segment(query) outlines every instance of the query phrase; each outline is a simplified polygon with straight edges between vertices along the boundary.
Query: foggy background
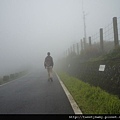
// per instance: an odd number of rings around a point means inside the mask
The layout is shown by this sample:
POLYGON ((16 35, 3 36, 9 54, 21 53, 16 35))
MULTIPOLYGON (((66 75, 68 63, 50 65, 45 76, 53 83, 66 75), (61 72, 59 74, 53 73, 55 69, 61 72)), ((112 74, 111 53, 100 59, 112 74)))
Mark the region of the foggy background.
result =
POLYGON ((40 68, 44 67, 43 64, 48 51, 51 52, 51 55, 55 61, 63 56, 63 52, 71 45, 79 40, 84 37, 83 9, 87 15, 86 16, 86 28, 87 36, 93 34, 99 30, 99 28, 103 27, 110 23, 113 17, 120 17, 120 0, 83 0, 83 8, 82 5, 82 0, 0 0, 0 76, 3 75, 12 73, 17 72, 26 68, 31 65, 40 68))

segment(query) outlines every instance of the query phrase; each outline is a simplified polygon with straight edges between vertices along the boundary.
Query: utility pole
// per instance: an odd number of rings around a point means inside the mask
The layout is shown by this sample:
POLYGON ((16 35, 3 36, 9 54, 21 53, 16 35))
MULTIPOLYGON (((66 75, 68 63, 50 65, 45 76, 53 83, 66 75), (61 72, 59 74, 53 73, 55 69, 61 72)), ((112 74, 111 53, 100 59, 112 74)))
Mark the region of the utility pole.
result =
POLYGON ((83 6, 83 0, 82 1, 82 8, 83 16, 84 28, 84 33, 85 43, 85 45, 87 41, 86 28, 86 15, 88 14, 85 14, 83 6))

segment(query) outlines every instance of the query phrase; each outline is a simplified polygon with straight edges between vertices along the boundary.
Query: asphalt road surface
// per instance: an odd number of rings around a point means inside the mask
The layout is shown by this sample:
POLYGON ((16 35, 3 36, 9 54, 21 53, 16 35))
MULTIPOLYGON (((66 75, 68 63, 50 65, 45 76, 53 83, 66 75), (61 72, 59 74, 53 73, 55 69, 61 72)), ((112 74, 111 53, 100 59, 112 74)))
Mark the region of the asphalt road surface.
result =
POLYGON ((53 82, 47 80, 47 71, 45 70, 36 69, 25 76, 18 79, 12 81, 6 84, 0 86, 0 114, 74 114, 73 110, 67 97, 63 90, 61 85, 54 72, 53 78, 53 82))

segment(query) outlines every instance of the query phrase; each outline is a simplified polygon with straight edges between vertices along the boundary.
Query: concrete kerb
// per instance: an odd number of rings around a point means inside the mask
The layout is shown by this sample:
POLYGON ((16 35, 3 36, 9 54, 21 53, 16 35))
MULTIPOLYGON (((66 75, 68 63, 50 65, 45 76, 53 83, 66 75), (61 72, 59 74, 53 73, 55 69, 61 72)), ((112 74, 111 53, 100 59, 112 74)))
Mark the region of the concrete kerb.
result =
POLYGON ((70 103, 75 114, 84 114, 82 112, 79 108, 77 104, 72 96, 65 86, 56 72, 55 73, 56 75, 65 93, 70 103))

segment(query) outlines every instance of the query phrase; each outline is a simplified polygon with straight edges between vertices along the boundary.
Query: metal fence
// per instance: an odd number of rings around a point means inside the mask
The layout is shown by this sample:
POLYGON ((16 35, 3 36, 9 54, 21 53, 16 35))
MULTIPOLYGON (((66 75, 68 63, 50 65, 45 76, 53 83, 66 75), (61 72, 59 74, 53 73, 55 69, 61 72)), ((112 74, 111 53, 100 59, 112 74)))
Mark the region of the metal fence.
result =
POLYGON ((112 22, 109 24, 104 28, 103 27, 104 32, 103 30, 104 44, 104 50, 108 52, 114 48, 114 35, 113 26, 113 22, 112 22))
POLYGON ((71 52, 75 52, 76 54, 80 54, 81 51, 87 49, 91 46, 95 46, 98 49, 103 51, 107 53, 112 50, 118 45, 120 44, 120 17, 116 18, 118 17, 114 17, 108 25, 103 28, 100 28, 99 31, 94 34, 90 36, 89 37, 87 41, 86 42, 85 38, 81 39, 78 43, 74 44, 67 49, 65 53, 67 54, 65 55, 69 55, 71 52))
POLYGON ((70 47, 68 51, 66 51, 67 57, 65 57, 62 67, 63 71, 65 71, 69 73, 69 74, 78 78, 84 81, 85 82, 89 83, 92 85, 101 87, 103 89, 108 92, 119 96, 120 99, 120 61, 119 56, 115 57, 112 57, 118 53, 119 53, 120 49, 119 47, 113 51, 114 48, 120 45, 120 17, 118 18, 114 17, 110 23, 106 26, 104 28, 100 28, 99 31, 89 37, 88 41, 85 41, 85 38, 81 39, 80 42, 77 43, 70 47), (106 57, 106 59, 93 60, 89 61, 87 60, 93 56, 93 57, 97 54, 95 53, 94 55, 95 50, 97 50, 102 51, 99 53, 98 51, 98 56, 101 55, 101 53, 104 53, 106 57), (87 55, 79 56, 78 56, 74 54, 70 54, 72 51, 72 53, 75 52, 76 54, 80 54, 81 51, 87 51, 88 53, 87 55), (99 69, 100 65, 105 65, 105 70, 101 72, 99 69), (105 54, 109 52, 111 51, 112 51, 111 56, 105 54), (91 48, 96 48, 91 51, 90 52, 91 48), (70 66, 70 67, 67 66, 71 65, 70 66), (92 51, 92 55, 91 53, 92 51))

